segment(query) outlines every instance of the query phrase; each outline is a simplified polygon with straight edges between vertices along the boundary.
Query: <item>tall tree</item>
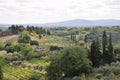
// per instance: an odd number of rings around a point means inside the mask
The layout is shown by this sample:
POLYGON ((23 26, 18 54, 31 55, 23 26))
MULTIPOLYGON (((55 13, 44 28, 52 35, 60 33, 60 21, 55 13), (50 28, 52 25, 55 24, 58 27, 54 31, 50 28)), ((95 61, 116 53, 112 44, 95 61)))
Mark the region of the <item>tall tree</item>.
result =
POLYGON ((106 51, 108 41, 107 40, 107 35, 105 30, 103 33, 102 42, 103 54, 103 61, 106 62, 107 54, 107 49, 106 51))
POLYGON ((110 58, 109 56, 109 62, 107 63, 111 63, 112 62, 114 58, 113 51, 112 38, 112 34, 110 32, 109 39, 109 44, 108 49, 110 58))
POLYGON ((101 46, 98 38, 92 42, 91 46, 91 50, 90 59, 92 62, 92 66, 95 67, 99 67, 101 64, 101 60, 102 62, 101 57, 102 55, 100 50, 101 48, 101 46))
POLYGON ((87 43, 87 35, 85 35, 84 42, 87 43))

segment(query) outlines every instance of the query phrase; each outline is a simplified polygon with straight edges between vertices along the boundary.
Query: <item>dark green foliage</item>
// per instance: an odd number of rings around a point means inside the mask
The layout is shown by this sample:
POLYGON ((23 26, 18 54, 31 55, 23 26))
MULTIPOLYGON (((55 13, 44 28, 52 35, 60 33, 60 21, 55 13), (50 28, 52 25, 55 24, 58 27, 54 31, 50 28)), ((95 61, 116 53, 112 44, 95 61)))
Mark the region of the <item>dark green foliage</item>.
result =
POLYGON ((11 46, 13 44, 11 42, 7 42, 5 45, 5 49, 7 46, 11 46))
POLYGON ((106 64, 107 52, 106 50, 108 41, 107 40, 107 35, 105 30, 103 33, 102 41, 103 53, 103 62, 104 60, 106 64))
POLYGON ((47 35, 51 35, 51 34, 50 30, 47 30, 47 35))
POLYGON ((31 41, 31 37, 29 35, 27 31, 23 31, 20 35, 18 41, 20 43, 29 43, 31 41))
POLYGON ((114 52, 115 60, 116 60, 120 61, 120 46, 118 46, 114 48, 114 52))
POLYGON ((48 80, 57 80, 57 77, 61 77, 62 76, 61 65, 60 63, 61 55, 60 53, 55 53, 55 54, 51 56, 50 60, 51 60, 50 66, 47 67, 47 72, 48 80))
POLYGON ((76 39, 76 35, 75 34, 73 35, 72 33, 71 38, 71 40, 74 41, 78 40, 76 39))
POLYGON ((39 39, 43 38, 42 37, 41 33, 40 35, 39 33, 39 39))
MULTIPOLYGON (((119 75, 120 73, 120 62, 113 62, 108 65, 109 64, 107 64, 103 66, 101 66, 98 68, 93 68, 93 72, 96 73, 102 74, 103 76, 107 76, 108 78, 108 75, 112 74, 119 75)), ((109 78, 108 80, 110 80, 109 78)))
POLYGON ((114 61, 113 48, 112 41, 111 34, 110 32, 109 39, 109 43, 107 40, 106 30, 105 32, 104 30, 103 35, 103 42, 102 40, 103 46, 103 62, 105 63, 109 63, 109 64, 113 61, 114 61))
POLYGON ((5 59, 7 62, 10 62, 18 60, 18 57, 16 56, 6 56, 5 59))
POLYGON ((7 46, 6 49, 7 53, 13 53, 15 50, 13 45, 9 46, 7 46))
POLYGON ((0 43, 0 51, 3 50, 4 50, 4 44, 2 43, 0 43))
POLYGON ((0 63, 0 80, 3 80, 3 73, 2 68, 0 63))
POLYGON ((102 58, 102 54, 100 50, 101 50, 101 47, 98 37, 97 40, 93 41, 91 45, 91 49, 90 58, 92 62, 92 66, 95 67, 99 67, 101 64, 102 58))
POLYGON ((27 29, 26 27, 27 31, 32 32, 34 32, 38 34, 47 34, 47 33, 45 29, 45 28, 40 27, 28 26, 27 25, 27 29))
POLYGON ((56 50, 60 50, 64 48, 62 47, 54 46, 50 46, 50 50, 52 51, 56 50))
POLYGON ((23 49, 24 45, 25 44, 16 44, 14 48, 16 52, 19 52, 23 49))
POLYGON ((7 42, 5 45, 5 49, 7 52, 8 53, 13 53, 15 51, 14 46, 14 44, 13 46, 11 42, 7 42))
POLYGON ((87 43, 87 35, 85 35, 84 42, 87 43))
POLYGON ((33 40, 33 41, 30 42, 30 45, 39 45, 38 41, 33 40))
POLYGON ((9 30, 9 32, 10 30, 12 34, 17 34, 21 32, 25 29, 24 26, 20 25, 10 25, 12 26, 8 28, 9 30))
POLYGON ((108 48, 109 52, 109 62, 107 63, 112 63, 110 62, 114 61, 113 49, 112 40, 112 36, 110 32, 109 39, 109 44, 108 48))
POLYGON ((76 46, 74 47, 68 47, 62 50, 61 53, 55 54, 54 57, 50 58, 52 59, 51 62, 51 63, 47 70, 48 74, 50 78, 50 80, 56 80, 57 77, 64 77, 62 76, 66 77, 70 77, 77 76, 83 73, 89 73, 91 69, 91 63, 87 57, 87 53, 86 53, 85 49, 84 49, 81 47, 76 46))
POLYGON ((26 59, 31 59, 38 56, 39 55, 35 52, 34 52, 33 48, 29 45, 26 44, 21 51, 20 54, 22 54, 23 58, 26 59))

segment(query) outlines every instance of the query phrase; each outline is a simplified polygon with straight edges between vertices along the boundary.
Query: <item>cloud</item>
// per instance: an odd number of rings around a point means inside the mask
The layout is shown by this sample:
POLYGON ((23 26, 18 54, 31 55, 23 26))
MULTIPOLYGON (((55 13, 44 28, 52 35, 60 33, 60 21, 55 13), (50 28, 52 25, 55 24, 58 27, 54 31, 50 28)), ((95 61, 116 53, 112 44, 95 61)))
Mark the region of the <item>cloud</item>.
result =
POLYGON ((74 19, 112 19, 120 19, 120 14, 119 16, 120 10, 120 1, 118 0, 0 0, 0 23, 42 23, 60 21, 74 19))

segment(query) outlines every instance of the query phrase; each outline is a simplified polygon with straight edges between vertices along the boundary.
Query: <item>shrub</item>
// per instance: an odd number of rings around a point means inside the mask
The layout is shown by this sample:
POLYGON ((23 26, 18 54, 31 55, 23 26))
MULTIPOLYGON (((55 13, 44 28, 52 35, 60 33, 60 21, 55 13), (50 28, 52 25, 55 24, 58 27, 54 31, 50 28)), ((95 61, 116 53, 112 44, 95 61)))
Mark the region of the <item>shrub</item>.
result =
POLYGON ((54 46, 50 46, 50 50, 52 51, 56 50, 60 50, 64 48, 62 47, 54 46))
POLYGON ((7 46, 11 46, 13 44, 11 42, 7 42, 5 45, 5 49, 7 46))
POLYGON ((10 62, 18 60, 18 57, 16 56, 6 56, 5 59, 6 61, 10 62))
POLYGON ((104 76, 101 74, 97 74, 96 73, 95 78, 100 79, 104 76))
POLYGON ((117 75, 120 74, 120 69, 119 65, 120 67, 120 62, 114 62, 109 65, 101 66, 98 68, 94 68, 93 71, 95 73, 99 73, 105 76, 108 76, 109 74, 113 74, 117 75))
POLYGON ((6 49, 7 53, 13 53, 15 50, 13 45, 9 45, 11 46, 7 46, 6 49))
POLYGON ((39 33, 39 39, 43 38, 42 37, 41 33, 40 35, 39 33))
POLYGON ((33 40, 33 41, 30 42, 30 45, 39 45, 38 41, 33 40))
POLYGON ((25 59, 30 59, 36 57, 38 57, 38 54, 35 52, 34 52, 33 48, 29 45, 26 44, 22 49, 20 53, 22 56, 23 61, 25 59))

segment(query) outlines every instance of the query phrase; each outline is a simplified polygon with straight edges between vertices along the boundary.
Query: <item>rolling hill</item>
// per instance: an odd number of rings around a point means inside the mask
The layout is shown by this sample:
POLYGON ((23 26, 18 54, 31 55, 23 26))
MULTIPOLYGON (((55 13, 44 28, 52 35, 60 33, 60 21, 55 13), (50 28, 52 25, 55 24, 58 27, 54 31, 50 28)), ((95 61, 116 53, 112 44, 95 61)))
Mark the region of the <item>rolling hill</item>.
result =
MULTIPOLYGON (((60 26, 58 27, 63 26, 68 27, 72 27, 76 26, 74 27, 78 26, 76 27, 81 26, 120 26, 120 20, 111 19, 99 20, 90 20, 78 19, 74 19, 76 20, 72 20, 57 22, 50 23, 40 24, 17 24, 20 25, 28 26, 26 25, 35 26, 49 27, 57 27, 60 26)), ((7 27, 13 24, 0 24, 0 27, 7 27)))

